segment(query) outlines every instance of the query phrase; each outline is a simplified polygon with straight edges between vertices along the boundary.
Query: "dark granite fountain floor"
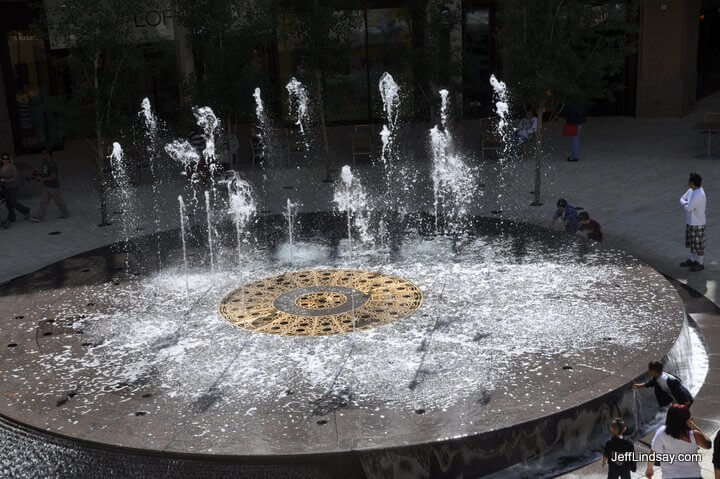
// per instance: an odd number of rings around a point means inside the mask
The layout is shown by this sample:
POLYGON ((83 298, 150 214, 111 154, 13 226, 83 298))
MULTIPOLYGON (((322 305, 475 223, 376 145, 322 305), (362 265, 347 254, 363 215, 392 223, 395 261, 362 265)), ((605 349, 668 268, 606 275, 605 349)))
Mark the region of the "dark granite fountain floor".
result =
MULTIPOLYGON (((157 461, 187 461, 187 465, 219 460, 222 468, 237 465, 239 471, 258 477, 335 477, 341 469, 347 477, 458 477, 462 470, 476 475, 493 472, 558 442, 570 440, 611 405, 629 408, 624 399, 628 385, 645 371, 647 361, 663 357, 673 347, 684 325, 683 303, 668 282, 651 268, 615 251, 603 260, 603 250, 591 247, 600 262, 612 260, 617 268, 591 288, 598 306, 617 302, 627 317, 617 317, 619 331, 608 331, 606 340, 580 351, 518 355, 516 360, 505 360, 502 375, 485 384, 482 370, 462 383, 441 368, 422 365, 429 340, 424 330, 416 350, 406 354, 419 361, 412 368, 415 378, 406 387, 414 391, 418 380, 442 386, 446 374, 449 386, 445 402, 430 394, 425 405, 422 391, 407 399, 392 397, 391 386, 387 401, 362 391, 329 390, 321 395, 305 378, 291 375, 287 381, 270 384, 269 397, 247 389, 247 384, 229 377, 228 369, 255 367, 231 357, 220 357, 214 371, 202 371, 197 389, 201 394, 183 394, 168 385, 160 365, 146 364, 142 374, 130 375, 112 361, 123 361, 137 354, 92 354, 114 338, 98 335, 92 320, 132 322, 154 291, 142 286, 152 278, 147 272, 155 240, 146 240, 145 266, 118 272, 127 255, 110 246, 71 258, 9 283, 0 294, 0 414, 7 428, 41 443, 43 440, 83 454, 61 456, 64 462, 78 461, 74 469, 109 477, 121 462, 128 478, 139 471, 172 469, 157 461), (138 457, 144 458, 135 470, 130 465, 138 457), (103 460, 89 465, 101 450, 103 460), (633 343, 623 341, 622 335, 634 336, 633 343)), ((316 338, 278 338, 231 327, 212 309, 207 312, 225 334, 246 345, 261 340, 275 349, 267 352, 280 367, 278 374, 297 359, 296 352, 324 345, 355 348, 354 343, 312 343, 316 338)), ((409 335, 421 319, 422 308, 414 315, 378 329, 381 340, 394 334, 409 335)), ((352 362, 337 362, 336 377, 352 363, 377 360, 350 349, 352 362)), ((10 441, 0 443, 14 462, 34 449, 14 449, 10 441)), ((580 320, 594 316, 585 303, 567 303, 580 320)), ((578 245, 555 236, 546 242, 559 251, 578 245)), ((164 305, 183 317, 185 306, 178 295, 164 305)), ((535 242, 545 233, 512 231, 513 238, 524 237, 535 242)), ((201 344, 197 358, 212 356, 215 344, 201 344)), ((512 313, 532 316, 535 312, 531 303, 509 307, 528 309, 512 313)), ((186 338, 182 334, 157 349, 170 350, 186 338)), ((212 292, 199 299, 190 309, 214 301, 212 292)), ((445 349, 448 360, 465 347, 460 340, 455 351, 445 349)), ((422 292, 430 303, 439 292, 426 289, 422 292)), ((190 466, 176 470, 172 474, 191 475, 190 466)), ((177 240, 164 247, 177 256, 177 240)), ((423 290, 422 281, 405 272, 423 290)), ((553 317, 545 318, 551 335, 553 317)), ((157 348, 157 343, 137 347, 157 348)))

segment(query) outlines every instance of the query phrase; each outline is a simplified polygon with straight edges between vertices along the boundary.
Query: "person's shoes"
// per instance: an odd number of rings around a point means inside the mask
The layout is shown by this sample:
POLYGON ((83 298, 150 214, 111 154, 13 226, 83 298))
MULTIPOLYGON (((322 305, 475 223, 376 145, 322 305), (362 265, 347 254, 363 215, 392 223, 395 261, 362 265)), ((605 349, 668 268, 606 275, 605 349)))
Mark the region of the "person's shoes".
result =
POLYGON ((6 220, 1 223, 0 224, 4 229, 9 229, 11 224, 9 221, 6 220))
POLYGON ((67 215, 62 215, 58 217, 60 218, 58 219, 67 219, 71 216, 67 215))
POLYGON ((679 266, 684 267, 691 267, 696 264, 696 262, 692 260, 688 259, 683 262, 679 264, 679 266))
POLYGON ((693 272, 698 272, 704 270, 704 265, 697 263, 690 267, 690 271, 693 272))
POLYGON ((29 215, 29 220, 35 222, 41 222, 44 220, 41 218, 33 215, 29 215))
POLYGON ((579 158, 573 157, 568 157, 567 160, 569 162, 575 162, 579 161, 579 158))

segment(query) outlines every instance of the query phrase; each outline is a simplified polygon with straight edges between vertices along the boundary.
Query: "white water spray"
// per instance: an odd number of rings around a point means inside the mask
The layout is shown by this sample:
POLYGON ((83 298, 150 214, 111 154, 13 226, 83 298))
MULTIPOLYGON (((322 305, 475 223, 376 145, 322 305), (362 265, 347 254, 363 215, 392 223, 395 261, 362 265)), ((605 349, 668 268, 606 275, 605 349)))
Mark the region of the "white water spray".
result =
POLYGON ((511 131, 509 125, 509 100, 507 87, 505 83, 497 79, 494 74, 490 78, 490 83, 494 91, 495 104, 496 108, 496 113, 498 117, 497 130, 498 136, 501 137, 505 153, 506 153, 510 142, 511 131))
POLYGON ((429 132, 433 165, 432 174, 434 198, 435 222, 436 231, 440 230, 438 219, 442 208, 448 226, 453 230, 459 228, 461 217, 466 215, 475 190, 475 183, 472 169, 466 165, 461 155, 456 152, 448 125, 449 91, 440 89, 441 103, 441 125, 433 127, 429 132))
POLYGON ((132 218, 136 218, 132 211, 133 205, 131 191, 131 185, 124 161, 124 155, 122 147, 119 142, 114 142, 110 158, 112 173, 120 191, 121 212, 123 235, 126 245, 126 266, 129 267, 129 256, 128 243, 131 237, 134 226, 132 218))
POLYGON ((227 181, 228 199, 228 211, 235 225, 236 233, 238 264, 241 264, 242 258, 242 254, 243 232, 246 226, 256 212, 256 206, 252 191, 251 185, 246 181, 238 176, 237 172, 233 172, 233 176, 227 181))
POLYGON ((350 166, 346 165, 341 168, 341 183, 336 187, 334 195, 334 201, 339 211, 347 214, 348 237, 350 244, 351 255, 353 250, 352 233, 353 224, 358 231, 360 241, 365 242, 371 240, 369 233, 369 212, 367 196, 358 178, 355 178, 351 170, 350 166))
POLYGON ((215 137, 216 131, 220 124, 218 119, 210 107, 202 107, 200 108, 195 108, 193 112, 196 118, 198 125, 203 129, 206 145, 202 153, 212 180, 218 168, 215 144, 215 137))
POLYGON ((211 272, 214 272, 214 266, 213 229, 212 225, 211 204, 211 198, 210 191, 205 190, 204 194, 205 198, 206 212, 206 217, 208 236, 208 250, 211 269, 211 272))
POLYGON ((283 215, 286 217, 288 228, 288 243, 290 251, 290 259, 292 263, 294 256, 293 233, 294 217, 294 209, 298 206, 292 202, 288 197, 286 204, 286 211, 283 215))
POLYGON ((303 84, 294 77, 292 77, 286 86, 289 96, 289 100, 288 105, 290 113, 295 119, 295 124, 299 127, 303 140, 306 153, 309 149, 309 142, 307 134, 307 127, 309 120, 309 97, 307 89, 303 84))
POLYGON ((185 278, 186 294, 189 294, 188 271, 187 248, 187 242, 186 238, 187 232, 187 216, 185 204, 182 195, 179 195, 178 197, 180 220, 181 240, 182 244, 183 256, 184 274, 185 278))

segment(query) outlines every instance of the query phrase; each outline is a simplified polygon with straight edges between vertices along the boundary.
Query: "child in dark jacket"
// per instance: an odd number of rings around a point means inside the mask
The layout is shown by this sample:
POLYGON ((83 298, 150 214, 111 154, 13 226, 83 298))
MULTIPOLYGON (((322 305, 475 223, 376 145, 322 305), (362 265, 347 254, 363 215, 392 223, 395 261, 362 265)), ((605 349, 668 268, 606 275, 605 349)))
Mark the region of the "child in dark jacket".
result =
POLYGON ((625 422, 620 418, 615 418, 611 424, 610 429, 612 436, 606 443, 603 450, 603 467, 608 464, 608 479, 631 479, 630 473, 636 470, 636 463, 631 457, 634 452, 634 445, 631 440, 622 436, 626 430, 625 422))

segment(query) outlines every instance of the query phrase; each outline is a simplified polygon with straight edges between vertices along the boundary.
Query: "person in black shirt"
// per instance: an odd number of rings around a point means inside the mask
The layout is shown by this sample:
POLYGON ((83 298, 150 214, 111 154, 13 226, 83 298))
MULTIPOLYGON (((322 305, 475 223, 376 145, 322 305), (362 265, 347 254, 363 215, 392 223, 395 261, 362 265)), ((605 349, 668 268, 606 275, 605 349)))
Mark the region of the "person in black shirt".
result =
POLYGON ((615 418, 611 424, 610 429, 612 436, 605 444, 603 451, 603 467, 608 463, 608 479, 631 479, 630 473, 636 471, 636 464, 632 457, 627 457, 634 452, 634 446, 633 442, 622 436, 626 430, 625 422, 620 418, 615 418))
POLYGON ((58 176, 58 169, 57 164, 53 158, 52 151, 47 150, 43 150, 43 156, 42 169, 37 178, 43 183, 43 192, 41 201, 36 214, 29 216, 31 220, 36 222, 43 221, 48 205, 51 199, 55 202, 61 214, 60 218, 68 218, 70 215, 65 202, 60 194, 58 176))

